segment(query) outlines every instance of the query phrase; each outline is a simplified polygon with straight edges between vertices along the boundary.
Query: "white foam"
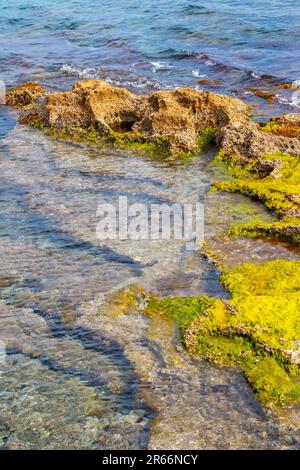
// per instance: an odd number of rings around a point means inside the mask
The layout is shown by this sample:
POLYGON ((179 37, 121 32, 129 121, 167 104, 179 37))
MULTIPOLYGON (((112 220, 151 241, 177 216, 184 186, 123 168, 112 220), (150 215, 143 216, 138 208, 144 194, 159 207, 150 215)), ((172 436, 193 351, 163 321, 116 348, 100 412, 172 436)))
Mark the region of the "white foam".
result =
POLYGON ((214 66, 218 64, 214 61, 210 59, 209 59, 205 61, 205 65, 210 66, 214 66))
POLYGON ((99 78, 100 73, 99 69, 95 68, 84 68, 72 65, 65 64, 61 67, 60 71, 70 76, 76 76, 86 78, 99 78))

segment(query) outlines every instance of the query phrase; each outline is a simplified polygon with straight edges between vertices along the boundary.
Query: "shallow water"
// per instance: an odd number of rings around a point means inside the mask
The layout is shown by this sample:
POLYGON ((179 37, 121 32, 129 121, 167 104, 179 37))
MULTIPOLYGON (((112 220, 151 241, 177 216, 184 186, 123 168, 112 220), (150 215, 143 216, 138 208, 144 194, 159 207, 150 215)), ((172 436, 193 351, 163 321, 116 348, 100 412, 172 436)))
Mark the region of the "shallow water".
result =
MULTIPOLYGON (((187 251, 183 241, 109 241, 100 243, 96 236, 96 211, 98 202, 112 202, 120 195, 126 195, 129 202, 157 203, 168 202, 196 202, 206 196, 207 239, 217 239, 229 222, 239 219, 246 221, 244 203, 252 215, 268 220, 273 218, 261 206, 237 195, 207 195, 213 171, 209 164, 212 152, 196 157, 184 165, 176 165, 132 155, 106 148, 100 149, 53 140, 36 131, 18 125, 6 133, 2 141, 0 162, 2 217, 1 234, 1 340, 5 341, 8 357, 1 376, 0 429, 4 447, 15 448, 181 448, 297 447, 299 442, 294 430, 285 422, 281 424, 258 404, 239 372, 217 369, 201 361, 194 361, 185 356, 180 346, 174 325, 161 320, 154 322, 140 315, 117 317, 109 315, 100 309, 108 294, 126 285, 140 284, 163 295, 197 295, 204 293, 212 296, 229 297, 218 281, 218 272, 195 251, 187 251)), ((251 241, 243 241, 242 252, 243 259, 253 255, 251 241)), ((265 242, 260 259, 267 259, 274 248, 265 242)), ((282 247, 285 257, 291 255, 282 247)))
MULTIPOLYGON (((275 219, 262 206, 239 195, 209 192, 211 181, 222 169, 210 164, 214 152, 210 149, 182 166, 107 148, 99 148, 50 139, 40 132, 16 124, 16 114, 0 107, 0 257, 0 340, 6 343, 6 364, 0 366, 0 448, 186 449, 229 448, 300 448, 299 410, 288 410, 286 416, 276 417, 260 405, 238 371, 219 369, 184 355, 174 324, 161 319, 154 321, 139 314, 112 316, 103 308, 107 295, 127 285, 138 284, 159 294, 176 296, 205 294, 225 298, 229 296, 220 284, 217 270, 196 251, 186 251, 183 241, 99 241, 96 235, 98 202, 115 202, 119 196, 127 196, 129 202, 160 203, 205 201, 205 238, 231 267, 247 261, 256 262, 279 258, 300 259, 283 245, 247 239, 224 239, 224 232, 231 223, 275 219)), ((251 85, 274 85, 299 78, 298 65, 294 58, 299 48, 299 12, 292 1, 211 2, 167 1, 154 2, 130 0, 125 2, 55 1, 22 1, 7 3, 0 0, 1 12, 0 57, 0 78, 10 85, 36 79, 51 89, 66 89, 78 78, 99 77, 141 93, 161 88, 185 85, 203 88, 195 79, 213 77, 222 80, 207 88, 242 97, 258 105, 257 112, 294 111, 290 92, 279 91, 273 106, 254 99, 243 87, 251 85)))

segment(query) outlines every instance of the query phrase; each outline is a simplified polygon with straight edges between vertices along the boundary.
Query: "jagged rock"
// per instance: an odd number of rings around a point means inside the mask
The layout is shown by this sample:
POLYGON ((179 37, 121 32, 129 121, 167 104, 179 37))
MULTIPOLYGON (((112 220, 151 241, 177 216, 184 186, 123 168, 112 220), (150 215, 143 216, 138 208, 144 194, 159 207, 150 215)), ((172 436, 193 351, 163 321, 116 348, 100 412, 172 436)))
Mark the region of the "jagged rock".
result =
POLYGON ((41 105, 22 118, 22 122, 37 122, 42 125, 60 129, 75 130, 79 128, 93 126, 108 134, 115 132, 131 132, 142 136, 145 141, 158 142, 162 139, 166 142, 171 153, 175 154, 181 151, 188 152, 196 150, 198 146, 198 137, 208 126, 217 130, 235 121, 244 121, 248 111, 248 106, 238 99, 207 92, 200 92, 193 89, 183 88, 170 91, 161 91, 139 97, 125 89, 114 87, 104 81, 96 80, 86 80, 74 84, 73 89, 67 92, 49 94, 41 105))
MULTIPOLYGON (((228 154, 234 155, 238 157, 244 162, 256 159, 261 160, 267 153, 272 154, 278 151, 296 156, 300 156, 300 139, 293 137, 286 137, 265 132, 261 130, 257 123, 249 121, 242 125, 238 122, 221 129, 218 139, 223 151, 228 154)), ((276 168, 270 168, 270 174, 274 169, 276 168)))
MULTIPOLYGON (((86 80, 75 83, 71 91, 50 93, 27 114, 20 121, 72 132, 92 126, 107 135, 126 133, 145 142, 164 143, 172 156, 184 152, 194 152, 199 146, 199 137, 208 128, 213 129, 217 143, 225 153, 239 159, 242 163, 254 159, 258 161, 258 169, 263 174, 277 175, 276 163, 264 160, 265 154, 279 151, 300 156, 300 135, 294 132, 292 136, 282 135, 278 132, 265 132, 258 123, 251 121, 248 106, 240 100, 218 94, 187 88, 159 91, 148 95, 138 96, 123 88, 115 87, 101 80, 86 80)), ((7 104, 23 106, 36 101, 37 97, 44 94, 44 90, 36 84, 28 84, 13 90, 7 104)), ((281 124, 288 122, 294 128, 300 129, 299 115, 283 115, 281 124)))
POLYGON ((9 89, 6 93, 6 105, 13 107, 22 108, 27 108, 31 106, 42 96, 47 92, 37 83, 30 82, 23 85, 9 89))

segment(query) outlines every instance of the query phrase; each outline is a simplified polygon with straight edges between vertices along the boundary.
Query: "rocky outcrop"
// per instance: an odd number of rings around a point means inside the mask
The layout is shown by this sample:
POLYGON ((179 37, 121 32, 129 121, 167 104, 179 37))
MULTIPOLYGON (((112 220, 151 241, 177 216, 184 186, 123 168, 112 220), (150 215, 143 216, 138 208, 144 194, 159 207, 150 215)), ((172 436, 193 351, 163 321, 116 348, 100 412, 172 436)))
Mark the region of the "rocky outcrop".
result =
POLYGON ((26 108, 33 106, 41 96, 45 95, 46 91, 39 84, 30 82, 23 85, 9 89, 6 93, 6 105, 13 107, 20 108, 26 108))
MULTIPOLYGON (((183 152, 194 152, 199 146, 199 138, 208 128, 213 131, 217 143, 225 153, 246 162, 255 158, 260 163, 266 153, 273 153, 279 151, 293 155, 300 155, 300 138, 295 131, 291 137, 275 132, 267 132, 257 123, 251 121, 248 106, 240 100, 210 92, 205 92, 187 88, 161 91, 141 96, 136 95, 123 88, 115 87, 101 80, 85 80, 75 83, 71 91, 50 93, 21 118, 22 122, 62 130, 74 133, 78 130, 92 127, 101 133, 110 136, 116 133, 145 142, 159 143, 163 141, 170 154, 175 156, 183 152)), ((9 91, 7 105, 24 107, 36 102, 37 98, 44 94, 44 90, 36 84, 28 84, 9 91)), ((294 130, 300 128, 299 115, 290 115, 281 119, 288 119, 294 130)), ((272 162, 263 162, 262 171, 271 173, 275 169, 272 162)))

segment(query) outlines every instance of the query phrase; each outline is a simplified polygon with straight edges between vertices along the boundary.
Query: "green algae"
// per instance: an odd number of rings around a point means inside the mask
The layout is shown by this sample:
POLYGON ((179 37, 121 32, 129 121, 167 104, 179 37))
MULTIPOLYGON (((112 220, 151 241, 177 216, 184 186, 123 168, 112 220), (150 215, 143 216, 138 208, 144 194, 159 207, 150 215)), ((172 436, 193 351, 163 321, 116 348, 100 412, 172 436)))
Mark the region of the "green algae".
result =
POLYGON ((112 145, 120 149, 125 150, 132 151, 137 154, 149 156, 155 158, 166 159, 170 158, 178 160, 185 161, 196 155, 200 150, 211 146, 215 143, 216 129, 212 127, 207 127, 201 132, 197 138, 197 148, 193 151, 188 151, 177 149, 173 156, 170 150, 174 141, 175 136, 165 135, 152 137, 140 132, 131 130, 127 131, 105 130, 101 129, 95 125, 91 125, 87 127, 63 128, 50 127, 43 124, 40 120, 35 117, 27 116, 20 116, 20 122, 31 125, 31 126, 44 131, 49 137, 79 142, 94 143, 98 143, 101 145, 112 145))
POLYGON ((148 300, 145 312, 150 316, 154 316, 162 313, 173 319, 177 324, 182 334, 183 334, 186 329, 194 320, 200 314, 205 312, 209 307, 213 305, 214 300, 206 296, 179 298, 173 298, 167 297, 161 299, 152 295, 148 300))
POLYGON ((286 293, 298 292, 300 295, 300 262, 296 261, 291 261, 277 260, 268 262, 261 264, 245 264, 234 269, 227 273, 222 274, 221 281, 226 288, 231 292, 233 298, 248 295, 280 295, 286 293))
POLYGON ((216 129, 213 127, 208 126, 208 127, 204 129, 204 130, 198 137, 197 141, 200 148, 204 148, 212 145, 215 143, 216 135, 216 129))
POLYGON ((167 137, 163 136, 159 139, 152 141, 147 140, 145 136, 142 133, 134 131, 122 132, 111 131, 109 134, 109 139, 119 148, 123 149, 132 150, 142 154, 146 154, 156 156, 168 156, 168 142, 167 137))
MULTIPOLYGON (((136 151, 142 154, 152 154, 158 156, 169 156, 170 152, 170 147, 174 138, 174 137, 167 135, 163 135, 152 140, 146 135, 140 132, 133 131, 121 132, 111 131, 108 136, 116 146, 122 149, 127 149, 136 151)), ((202 133, 200 133, 197 139, 198 148, 194 151, 190 151, 178 150, 175 157, 179 160, 184 160, 192 157, 200 150, 215 144, 216 129, 212 127, 206 127, 202 133)))
POLYGON ((288 196, 293 196, 298 189, 293 190, 291 187, 277 186, 274 181, 267 182, 239 180, 219 182, 214 184, 214 189, 218 191, 237 192, 247 196, 255 200, 258 200, 264 203, 266 207, 280 216, 284 215, 290 211, 292 212, 298 210, 298 205, 288 196))
POLYGON ((258 266, 250 265, 243 265, 222 276, 222 281, 226 287, 232 288, 233 296, 231 300, 224 302, 216 300, 214 305, 207 311, 205 316, 198 318, 185 335, 187 348, 194 354, 204 355, 206 359, 220 366, 239 366, 258 397, 264 404, 281 406, 300 400, 300 371, 298 362, 300 358, 300 353, 297 346, 300 335, 300 316, 299 275, 300 263, 296 264, 285 262, 273 262, 258 266), (275 280, 283 279, 278 292, 275 286, 272 286, 274 270, 278 275, 275 280), (290 280, 292 284, 285 294, 286 286, 290 280), (261 280, 265 285, 261 287, 261 280))
POLYGON ((229 180, 215 182, 212 189, 215 191, 237 192, 259 201, 263 203, 267 208, 278 216, 280 220, 269 223, 264 223, 253 219, 250 223, 244 224, 237 224, 229 228, 228 234, 232 236, 266 237, 276 239, 283 242, 287 242, 292 248, 299 249, 300 243, 300 218, 298 215, 300 212, 300 158, 281 153, 279 151, 272 154, 266 154, 265 159, 269 161, 273 161, 277 163, 277 168, 275 174, 261 177, 255 167, 254 161, 250 162, 242 166, 239 159, 234 157, 228 157, 220 151, 215 160, 226 161, 230 172, 231 179, 229 180))
POLYGON ((268 121, 261 126, 261 130, 268 133, 275 133, 280 129, 280 125, 274 121, 270 120, 271 121, 268 121))
POLYGON ((139 313, 143 308, 147 295, 145 291, 142 286, 136 285, 131 285, 117 291, 113 292, 107 300, 105 307, 105 311, 112 315, 119 315, 131 313, 139 313))
POLYGON ((300 130, 298 125, 293 123, 282 122, 279 120, 275 121, 273 117, 270 121, 261 124, 260 127, 263 132, 271 133, 271 134, 284 136, 287 137, 298 137, 299 139, 300 134, 300 130))

